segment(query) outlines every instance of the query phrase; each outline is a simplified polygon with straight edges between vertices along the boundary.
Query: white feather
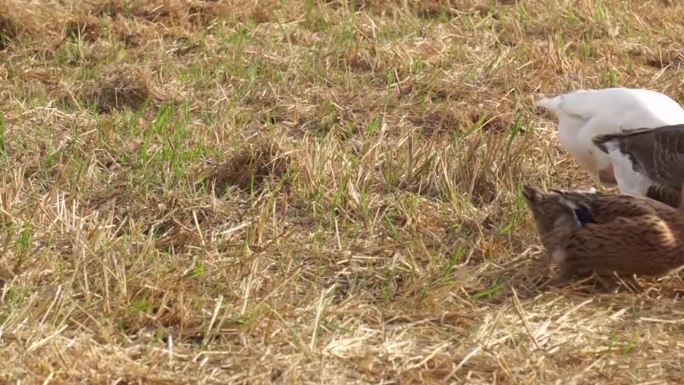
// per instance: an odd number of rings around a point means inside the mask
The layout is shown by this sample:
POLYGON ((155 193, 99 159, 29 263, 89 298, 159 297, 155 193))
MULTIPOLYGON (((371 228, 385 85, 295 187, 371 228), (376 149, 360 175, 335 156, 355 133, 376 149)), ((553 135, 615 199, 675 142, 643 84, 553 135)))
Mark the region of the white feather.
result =
POLYGON ((632 163, 627 155, 621 152, 617 143, 610 141, 605 143, 606 148, 608 149, 609 155, 613 165, 614 174, 617 182, 618 188, 622 194, 626 194, 642 196, 646 196, 649 186, 654 182, 646 175, 635 171, 632 163))
POLYGON ((684 109, 676 102, 666 95, 653 91, 642 89, 616 88, 593 90, 580 90, 550 98, 539 100, 536 105, 554 112, 558 119, 559 140, 563 148, 567 151, 588 171, 596 177, 602 171, 609 174, 613 173, 611 160, 609 156, 601 152, 592 142, 592 138, 597 135, 619 132, 624 129, 649 128, 684 123, 684 109))

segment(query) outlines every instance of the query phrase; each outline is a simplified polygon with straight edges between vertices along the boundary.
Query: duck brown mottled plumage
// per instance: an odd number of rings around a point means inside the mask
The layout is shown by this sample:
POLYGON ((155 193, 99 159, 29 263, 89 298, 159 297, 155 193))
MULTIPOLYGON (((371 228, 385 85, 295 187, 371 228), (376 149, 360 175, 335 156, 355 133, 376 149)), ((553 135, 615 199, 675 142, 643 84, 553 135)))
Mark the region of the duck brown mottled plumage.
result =
POLYGON ((545 194, 529 186, 523 186, 523 193, 526 203, 533 215, 542 243, 560 269, 560 274, 553 284, 561 285, 574 276, 595 273, 599 276, 609 276, 615 273, 627 276, 637 275, 656 276, 663 275, 684 264, 684 212, 649 198, 637 196, 562 191, 554 190, 545 194))

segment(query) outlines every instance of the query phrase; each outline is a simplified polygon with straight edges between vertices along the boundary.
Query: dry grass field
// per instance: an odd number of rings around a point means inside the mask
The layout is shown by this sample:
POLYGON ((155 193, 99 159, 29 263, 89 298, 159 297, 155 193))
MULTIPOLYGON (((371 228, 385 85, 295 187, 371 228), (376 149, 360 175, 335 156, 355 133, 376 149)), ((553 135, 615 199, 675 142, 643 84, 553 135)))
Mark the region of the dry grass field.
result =
POLYGON ((592 182, 557 144, 554 118, 534 111, 534 99, 576 89, 619 86, 652 88, 684 102, 684 5, 677 1, 560 0, 528 1, 398 1, 0 0, 0 383, 39 384, 661 384, 684 382, 684 309, 679 276, 643 281, 644 291, 607 293, 582 283, 558 290, 542 286, 551 274, 520 193, 522 182, 546 188, 588 188, 592 182))

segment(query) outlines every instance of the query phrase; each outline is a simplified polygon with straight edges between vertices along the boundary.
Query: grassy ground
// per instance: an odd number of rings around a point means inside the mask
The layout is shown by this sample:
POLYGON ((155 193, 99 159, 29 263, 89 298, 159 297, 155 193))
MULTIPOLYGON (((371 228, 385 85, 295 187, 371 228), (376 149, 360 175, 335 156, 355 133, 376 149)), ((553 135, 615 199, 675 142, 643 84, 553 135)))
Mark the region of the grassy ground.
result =
POLYGON ((94 0, 86 2, 1 0, 0 5, 0 229, 0 383, 186 384, 455 383, 484 384, 654 384, 683 382, 684 339, 679 277, 645 283, 646 292, 607 294, 577 286, 559 291, 538 288, 550 272, 518 190, 523 182, 546 187, 587 188, 592 182, 556 144, 554 119, 534 112, 533 99, 574 89, 622 86, 653 88, 683 101, 684 5, 662 1, 348 1, 154 1, 94 0))

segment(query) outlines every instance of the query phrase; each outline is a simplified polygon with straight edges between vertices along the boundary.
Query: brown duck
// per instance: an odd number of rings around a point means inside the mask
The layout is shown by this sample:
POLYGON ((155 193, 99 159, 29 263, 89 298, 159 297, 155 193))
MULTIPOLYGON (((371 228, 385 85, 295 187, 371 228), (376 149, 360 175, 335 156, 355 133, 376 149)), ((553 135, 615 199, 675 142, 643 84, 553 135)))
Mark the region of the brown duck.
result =
POLYGON ((534 218, 542 243, 554 262, 560 269, 560 274, 551 284, 560 286, 576 275, 587 275, 593 272, 600 277, 607 277, 617 273, 628 278, 634 275, 656 276, 663 275, 684 264, 684 213, 670 206, 646 197, 623 195, 611 195, 599 193, 572 192, 553 190, 546 194, 528 186, 523 186, 523 196, 534 218))

